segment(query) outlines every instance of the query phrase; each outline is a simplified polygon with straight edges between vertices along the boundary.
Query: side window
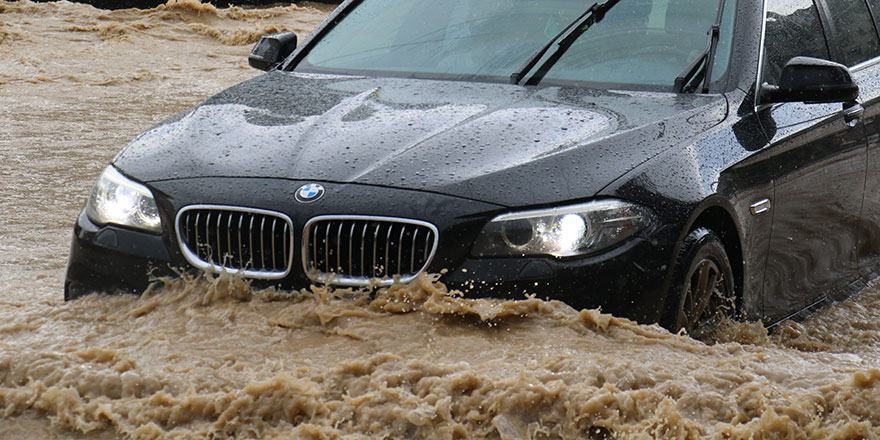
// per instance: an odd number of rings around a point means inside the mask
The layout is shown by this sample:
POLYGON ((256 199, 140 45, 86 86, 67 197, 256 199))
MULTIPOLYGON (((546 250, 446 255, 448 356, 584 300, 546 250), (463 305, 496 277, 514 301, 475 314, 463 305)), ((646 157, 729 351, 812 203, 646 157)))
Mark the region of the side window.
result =
POLYGON ((870 14, 865 3, 860 0, 826 0, 825 2, 830 13, 833 30, 830 34, 834 36, 839 53, 837 61, 848 66, 852 66, 880 55, 880 43, 870 14))
POLYGON ((796 56, 806 56, 824 59, 830 59, 828 49, 820 19, 812 0, 767 0, 767 8, 763 76, 763 81, 772 84, 777 84, 783 66, 792 58, 796 56))

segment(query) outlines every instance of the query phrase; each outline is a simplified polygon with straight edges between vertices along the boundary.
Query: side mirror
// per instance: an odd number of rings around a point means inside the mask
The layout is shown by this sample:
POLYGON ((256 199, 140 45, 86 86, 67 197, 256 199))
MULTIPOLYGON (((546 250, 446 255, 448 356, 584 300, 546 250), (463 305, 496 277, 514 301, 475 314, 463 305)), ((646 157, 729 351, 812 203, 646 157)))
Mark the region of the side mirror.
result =
POLYGON ((262 36, 260 40, 254 47, 250 54, 248 59, 250 66, 260 70, 267 71, 273 68, 279 64, 288 56, 292 53, 296 46, 297 40, 296 35, 292 32, 281 32, 262 36))
POLYGON ((858 85, 853 81, 850 72, 846 66, 830 61, 808 57, 793 57, 783 68, 778 87, 766 83, 761 86, 760 103, 787 102, 830 103, 856 101, 859 95, 858 85))

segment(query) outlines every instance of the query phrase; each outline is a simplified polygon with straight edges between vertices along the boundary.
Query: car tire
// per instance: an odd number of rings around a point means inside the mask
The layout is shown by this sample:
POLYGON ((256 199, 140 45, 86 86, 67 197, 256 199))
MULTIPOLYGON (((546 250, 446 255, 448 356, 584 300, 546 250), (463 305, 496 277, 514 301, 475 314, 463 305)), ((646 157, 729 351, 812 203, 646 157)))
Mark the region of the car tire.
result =
POLYGON ((734 317, 736 312, 736 296, 733 272, 725 249, 718 235, 707 228, 697 228, 689 233, 683 241, 676 264, 676 273, 672 289, 667 300, 670 305, 666 313, 665 326, 673 332, 683 329, 689 336, 703 340, 711 336, 724 319, 734 317))

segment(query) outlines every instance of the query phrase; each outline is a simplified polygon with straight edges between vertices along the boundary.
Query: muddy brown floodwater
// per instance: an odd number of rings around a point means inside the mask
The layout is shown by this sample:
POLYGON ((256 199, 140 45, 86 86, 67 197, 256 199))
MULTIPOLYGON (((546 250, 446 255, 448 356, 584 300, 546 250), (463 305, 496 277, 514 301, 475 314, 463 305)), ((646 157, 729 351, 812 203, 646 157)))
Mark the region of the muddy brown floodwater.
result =
POLYGON ((252 10, 215 8, 192 1, 171 3, 152 10, 105 11, 67 2, 41 3, 0 1, 0 360, 0 439, 359 438, 875 439, 880 438, 880 287, 875 286, 800 323, 785 323, 769 335, 759 323, 730 324, 712 345, 589 310, 577 311, 559 302, 471 300, 450 294, 430 276, 380 292, 377 297, 314 288, 298 292, 255 291, 240 279, 230 277, 166 280, 162 292, 133 296, 91 296, 69 303, 62 302, 62 282, 72 224, 100 170, 128 140, 155 123, 259 72, 248 68, 245 55, 261 33, 290 29, 303 38, 329 11, 320 5, 284 6, 252 10))

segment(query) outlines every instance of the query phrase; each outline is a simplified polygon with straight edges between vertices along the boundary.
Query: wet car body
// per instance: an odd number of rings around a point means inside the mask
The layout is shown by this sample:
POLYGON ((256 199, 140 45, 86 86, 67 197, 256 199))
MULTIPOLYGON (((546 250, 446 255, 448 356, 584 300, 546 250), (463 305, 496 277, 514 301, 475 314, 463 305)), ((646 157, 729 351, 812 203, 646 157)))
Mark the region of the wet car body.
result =
MULTIPOLYGON (((521 297, 531 293, 650 322, 667 321, 689 234, 699 230, 712 231, 722 243, 741 316, 773 322, 850 292, 875 275, 880 250, 876 169, 880 129, 877 123, 880 67, 865 61, 852 69, 863 112, 853 119, 844 103, 759 103, 765 11, 738 1, 728 71, 705 93, 671 93, 666 90, 599 89, 562 81, 535 86, 351 71, 326 71, 303 62, 312 47, 360 3, 345 2, 278 69, 227 90, 139 136, 114 159, 111 166, 152 192, 163 227, 159 234, 93 221, 84 209, 76 224, 65 290, 67 299, 97 290, 142 291, 152 276, 174 273, 172 268, 192 268, 194 257, 181 238, 192 233, 180 214, 192 208, 230 208, 280 214, 292 232, 282 245, 293 256, 279 276, 254 282, 291 289, 317 282, 363 286, 360 277, 315 277, 307 260, 337 259, 337 266, 359 266, 351 235, 367 236, 367 224, 328 225, 323 239, 310 243, 319 232, 307 226, 327 216, 352 223, 365 219, 400 219, 432 225, 436 240, 423 270, 444 274, 440 280, 473 296, 521 297), (504 214, 606 200, 621 200, 649 209, 647 226, 615 246, 567 257, 544 255, 489 257, 474 254, 474 247, 486 225, 504 214), (303 203, 295 198, 305 185, 321 184, 324 192, 318 201, 303 203)), ((253 220, 249 213, 218 216, 204 235, 235 248, 234 224, 253 220)), ((398 266, 430 253, 413 245, 408 259, 399 248, 398 266)), ((843 57, 829 31, 829 59, 843 57)), ((394 242, 390 226, 386 243, 394 242)))

